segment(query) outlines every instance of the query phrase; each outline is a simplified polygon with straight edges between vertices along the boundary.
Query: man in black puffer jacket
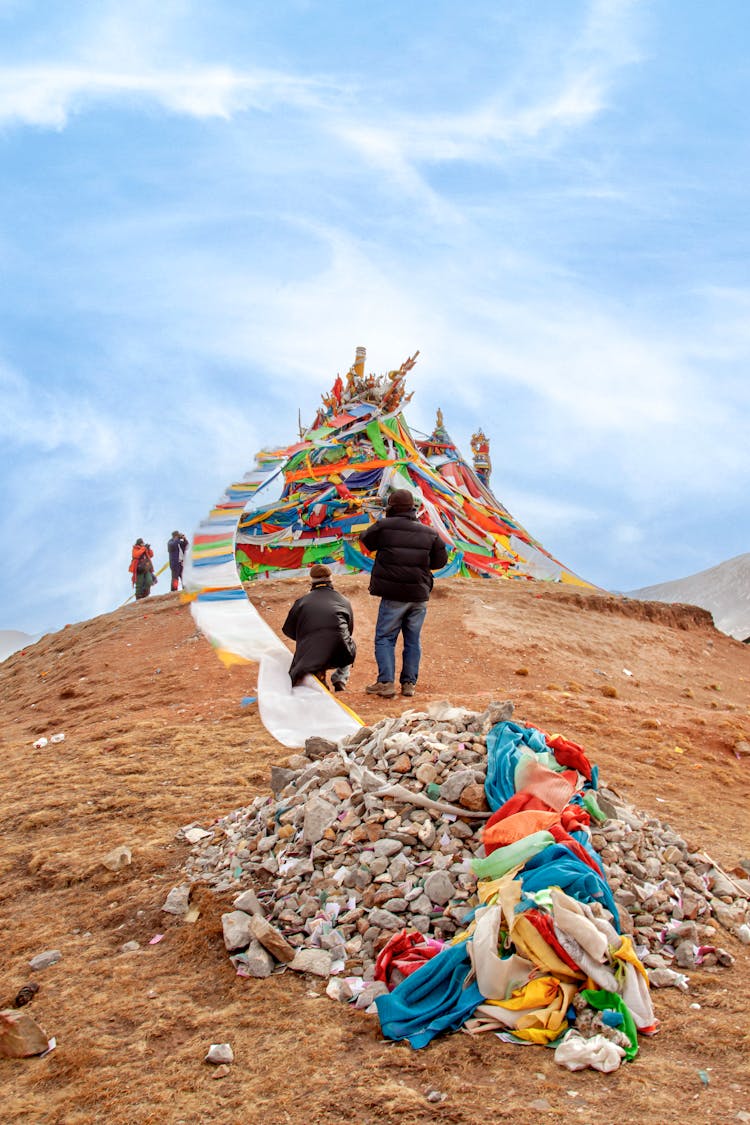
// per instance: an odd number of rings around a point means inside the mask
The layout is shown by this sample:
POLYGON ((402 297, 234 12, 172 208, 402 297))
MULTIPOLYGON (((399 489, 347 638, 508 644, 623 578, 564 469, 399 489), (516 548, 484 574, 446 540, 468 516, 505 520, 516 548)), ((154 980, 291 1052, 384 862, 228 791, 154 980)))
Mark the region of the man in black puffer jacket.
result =
POLYGON ((345 689, 356 654, 356 646, 352 636, 354 624, 352 606, 348 599, 333 588, 330 569, 322 564, 314 564, 309 571, 312 583, 310 592, 294 602, 282 627, 283 634, 296 641, 296 650, 289 671, 293 686, 297 686, 307 674, 315 675, 327 688, 326 671, 332 668, 331 682, 337 693, 345 689))
POLYGON ((406 489, 397 489, 390 495, 385 517, 369 526, 360 536, 360 543, 368 550, 376 553, 369 588, 371 595, 381 597, 375 635, 375 655, 378 667, 378 681, 367 687, 365 692, 389 698, 395 697, 395 646, 400 632, 403 636, 403 653, 400 679, 402 696, 413 696, 418 676, 421 653, 420 635, 433 583, 432 571, 447 565, 446 546, 435 530, 418 521, 411 492, 406 489))

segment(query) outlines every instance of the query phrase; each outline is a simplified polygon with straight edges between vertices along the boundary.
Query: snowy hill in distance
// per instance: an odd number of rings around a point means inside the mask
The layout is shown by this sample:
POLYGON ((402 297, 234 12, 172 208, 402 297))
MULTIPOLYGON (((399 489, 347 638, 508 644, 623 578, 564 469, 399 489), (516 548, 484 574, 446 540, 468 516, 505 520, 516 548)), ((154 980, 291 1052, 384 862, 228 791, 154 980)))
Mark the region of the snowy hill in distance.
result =
POLYGON ((716 628, 740 640, 746 640, 750 635, 750 553, 746 553, 688 577, 630 591, 626 596, 643 600, 692 604, 706 609, 712 613, 716 628))
POLYGON ((0 630, 0 662, 4 660, 13 653, 35 642, 39 638, 17 630, 0 630))

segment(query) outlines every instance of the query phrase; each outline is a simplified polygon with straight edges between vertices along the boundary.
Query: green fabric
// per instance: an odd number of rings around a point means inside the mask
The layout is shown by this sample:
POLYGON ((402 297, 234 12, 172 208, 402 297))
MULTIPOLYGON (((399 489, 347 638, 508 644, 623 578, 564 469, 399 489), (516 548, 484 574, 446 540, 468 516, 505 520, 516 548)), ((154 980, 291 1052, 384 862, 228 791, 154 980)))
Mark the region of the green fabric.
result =
POLYGON ((386 458, 387 452, 386 446, 380 431, 380 424, 376 418, 366 426, 366 432, 376 454, 381 458, 386 458))
POLYGON ((555 843, 554 838, 551 833, 545 830, 540 830, 508 845, 495 849, 487 858, 476 858, 471 861, 471 866, 478 879, 498 879, 514 868, 522 866, 529 858, 538 854, 547 847, 555 843))
POLYGON ((343 551, 343 546, 340 541, 337 543, 331 543, 316 545, 305 547, 303 555, 303 563, 306 565, 317 561, 323 558, 341 558, 343 551))
POLYGON ((554 772, 562 773, 569 768, 558 762, 554 755, 554 751, 544 751, 534 755, 537 763, 545 766, 554 772))
POLYGON ((491 549, 477 544, 470 543, 466 541, 456 538, 455 541, 456 546, 462 551, 477 555, 491 557, 495 554, 491 549))
POLYGON ((625 1050, 625 1057, 630 1061, 635 1058, 638 1052, 637 1031, 633 1017, 620 995, 607 990, 582 990, 580 994, 589 1006, 599 1011, 607 1009, 613 1009, 621 1013, 623 1017, 623 1023, 621 1028, 631 1043, 630 1048, 625 1050))
POLYGON ((309 450, 301 450, 292 456, 285 466, 285 474, 293 471, 302 464, 306 464, 306 460, 309 455, 309 450))
POLYGON ((346 450, 339 446, 327 449, 319 458, 318 463, 332 464, 346 458, 346 450))
POLYGON ((601 823, 607 820, 607 815, 600 809, 595 792, 592 790, 584 790, 581 794, 584 806, 589 813, 597 822, 601 823))
POLYGON ((321 426, 316 429, 305 434, 305 440, 309 440, 317 444, 321 444, 331 433, 335 432, 335 427, 321 426))
POLYGON ((218 547, 227 547, 232 548, 234 544, 234 539, 231 537, 226 539, 213 541, 205 544, 193 544, 193 551, 196 555, 202 553, 216 549, 218 547))

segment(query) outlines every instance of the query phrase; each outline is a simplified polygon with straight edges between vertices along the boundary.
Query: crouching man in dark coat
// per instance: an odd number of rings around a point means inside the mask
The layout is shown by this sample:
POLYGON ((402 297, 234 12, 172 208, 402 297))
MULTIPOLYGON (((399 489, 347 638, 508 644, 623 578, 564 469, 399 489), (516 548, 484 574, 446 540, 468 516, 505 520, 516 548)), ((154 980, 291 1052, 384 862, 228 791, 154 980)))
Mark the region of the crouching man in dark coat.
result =
POLYGON ((327 688, 326 671, 333 668, 331 679, 334 690, 338 692, 345 689, 356 654, 356 646, 352 636, 354 624, 352 606, 348 599, 333 588, 330 569, 322 564, 316 564, 309 569, 312 585, 310 592, 294 601, 282 628, 284 634, 296 642, 296 650, 289 671, 293 686, 297 686, 306 674, 314 674, 327 688))

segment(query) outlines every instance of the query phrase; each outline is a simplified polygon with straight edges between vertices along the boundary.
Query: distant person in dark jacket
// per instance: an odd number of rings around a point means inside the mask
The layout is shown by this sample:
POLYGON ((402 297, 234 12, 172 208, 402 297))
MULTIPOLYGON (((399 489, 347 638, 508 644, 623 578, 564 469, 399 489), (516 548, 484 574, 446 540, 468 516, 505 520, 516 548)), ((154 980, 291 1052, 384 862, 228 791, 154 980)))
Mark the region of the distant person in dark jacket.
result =
POLYGON ((131 561, 129 568, 135 590, 135 600, 140 600, 150 595, 151 587, 157 580, 153 565, 153 551, 150 544, 144 543, 143 538, 138 538, 133 546, 131 561))
POLYGON ((172 535, 167 544, 170 568, 171 572, 171 591, 178 591, 183 575, 184 556, 188 546, 188 540, 183 534, 175 530, 172 535))
POLYGON ((385 517, 369 526, 360 536, 360 543, 369 551, 376 553, 369 587, 370 593, 381 598, 375 632, 375 655, 378 667, 378 680, 367 687, 365 692, 389 698, 395 697, 395 649, 399 634, 403 634, 403 650, 400 680, 402 696, 414 696, 418 676, 421 654, 420 636, 433 583, 432 571, 447 565, 446 546, 435 530, 418 521, 411 491, 397 488, 390 496, 385 517))
POLYGON ((283 633, 296 642, 296 649, 289 671, 293 686, 297 686, 307 674, 315 675, 326 688, 326 671, 332 668, 331 683, 336 692, 344 690, 356 655, 356 646, 352 636, 354 624, 352 606, 348 599, 333 588, 331 571, 326 565, 316 564, 310 568, 311 592, 294 601, 282 628, 283 633))

